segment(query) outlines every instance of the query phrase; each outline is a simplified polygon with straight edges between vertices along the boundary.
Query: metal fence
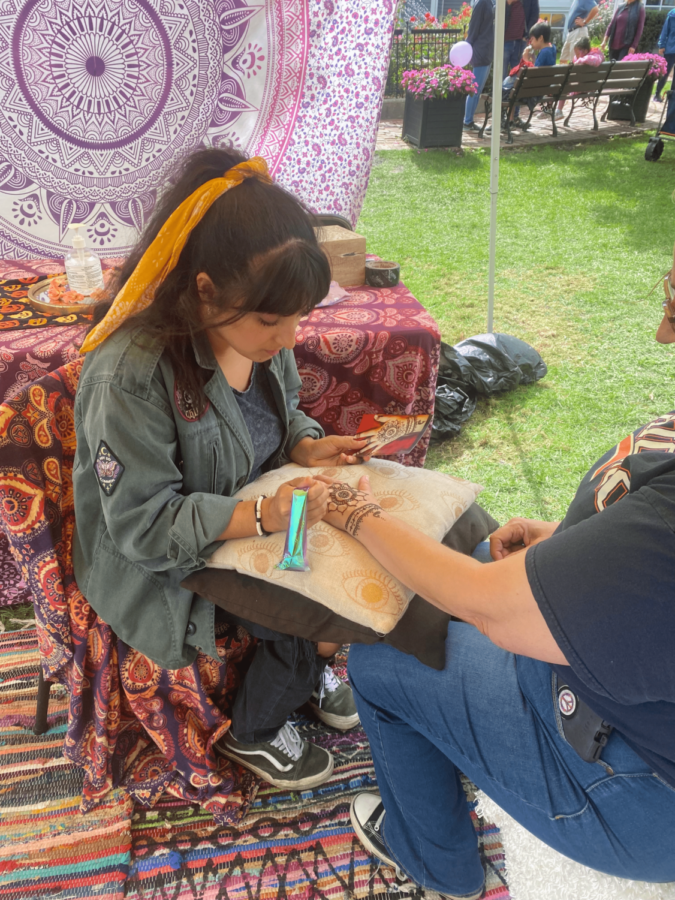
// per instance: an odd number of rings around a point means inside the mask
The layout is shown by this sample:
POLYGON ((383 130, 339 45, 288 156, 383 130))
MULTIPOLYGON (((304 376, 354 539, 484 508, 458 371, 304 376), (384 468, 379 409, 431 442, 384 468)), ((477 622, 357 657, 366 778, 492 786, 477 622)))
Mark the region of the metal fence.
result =
POLYGON ((450 46, 462 39, 463 32, 459 29, 395 29, 385 92, 386 97, 403 97, 405 92, 401 86, 401 76, 406 70, 433 68, 447 63, 450 46))

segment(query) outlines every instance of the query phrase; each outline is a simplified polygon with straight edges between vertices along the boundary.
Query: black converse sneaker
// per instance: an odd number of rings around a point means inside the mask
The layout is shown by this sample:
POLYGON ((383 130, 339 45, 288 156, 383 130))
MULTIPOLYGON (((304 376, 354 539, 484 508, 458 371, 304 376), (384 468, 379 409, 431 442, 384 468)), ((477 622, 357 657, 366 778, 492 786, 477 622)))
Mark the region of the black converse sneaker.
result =
POLYGON ((331 753, 315 744, 303 740, 291 723, 287 722, 272 741, 246 744, 239 742, 229 733, 216 744, 216 749, 225 756, 236 761, 276 787, 293 790, 303 790, 315 787, 329 779, 333 772, 334 760, 331 753))
POLYGON ((319 685, 312 695, 308 703, 315 716, 330 727, 343 731, 349 730, 356 727, 359 723, 359 718, 354 701, 351 688, 337 677, 331 667, 326 665, 323 671, 319 685))
MULTIPOLYGON (((357 836, 368 852, 379 859, 387 865, 395 869, 397 879, 401 882, 412 884, 411 880, 403 873, 394 860, 390 856, 382 835, 382 827, 385 816, 384 806, 379 795, 371 792, 362 792, 353 797, 350 808, 350 819, 357 836)), ((482 886, 479 891, 469 895, 462 895, 460 899, 457 895, 439 894, 447 900, 479 900, 483 895, 484 888, 482 886)))

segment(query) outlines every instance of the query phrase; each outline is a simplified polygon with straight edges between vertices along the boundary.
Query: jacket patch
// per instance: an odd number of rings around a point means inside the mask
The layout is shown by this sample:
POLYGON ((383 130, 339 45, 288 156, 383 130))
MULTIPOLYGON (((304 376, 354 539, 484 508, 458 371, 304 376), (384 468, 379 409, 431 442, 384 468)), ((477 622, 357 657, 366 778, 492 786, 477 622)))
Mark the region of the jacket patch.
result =
POLYGON ((99 485, 102 490, 107 496, 111 496, 115 489, 125 469, 124 465, 116 458, 105 441, 101 440, 97 452, 94 467, 99 485))
POLYGON ((200 412, 196 400, 189 391, 184 390, 175 382, 174 389, 174 398, 175 404, 182 418, 189 422, 195 422, 202 418, 210 408, 210 401, 207 400, 204 407, 200 412))

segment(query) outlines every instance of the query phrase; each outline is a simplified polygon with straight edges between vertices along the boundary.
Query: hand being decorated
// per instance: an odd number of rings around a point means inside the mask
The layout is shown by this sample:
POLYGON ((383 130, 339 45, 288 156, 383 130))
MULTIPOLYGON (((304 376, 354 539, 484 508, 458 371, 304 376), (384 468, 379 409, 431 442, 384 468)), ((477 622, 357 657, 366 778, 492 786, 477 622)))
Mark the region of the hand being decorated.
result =
POLYGON ((371 492, 368 476, 363 476, 359 482, 358 488, 339 482, 329 482, 327 478, 329 496, 326 513, 324 520, 335 527, 345 531, 356 538, 363 521, 370 516, 380 518, 384 512, 371 492))

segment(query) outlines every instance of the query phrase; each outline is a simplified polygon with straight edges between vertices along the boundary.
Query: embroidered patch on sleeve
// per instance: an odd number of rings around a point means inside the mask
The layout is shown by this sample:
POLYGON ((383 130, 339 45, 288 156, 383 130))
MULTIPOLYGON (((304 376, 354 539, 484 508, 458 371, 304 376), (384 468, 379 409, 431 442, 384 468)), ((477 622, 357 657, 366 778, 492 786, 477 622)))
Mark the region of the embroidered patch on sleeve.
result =
POLYGON ((116 458, 105 441, 101 440, 97 452, 94 467, 100 487, 107 496, 111 496, 115 489, 125 469, 124 465, 116 458))

